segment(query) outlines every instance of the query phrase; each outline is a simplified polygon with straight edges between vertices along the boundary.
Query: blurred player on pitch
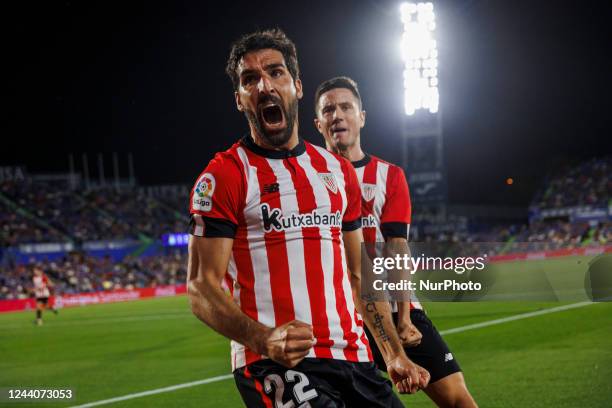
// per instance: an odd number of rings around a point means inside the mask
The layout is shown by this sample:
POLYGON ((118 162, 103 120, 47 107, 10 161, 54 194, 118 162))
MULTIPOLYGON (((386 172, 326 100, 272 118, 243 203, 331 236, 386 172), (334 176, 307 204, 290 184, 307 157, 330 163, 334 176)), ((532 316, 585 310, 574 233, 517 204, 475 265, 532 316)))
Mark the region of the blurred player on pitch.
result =
POLYGON ((233 44, 226 70, 232 80, 237 109, 246 115, 250 132, 227 151, 217 154, 197 180, 192 192, 190 207, 191 218, 188 275, 188 292, 193 313, 210 327, 232 340, 232 368, 237 386, 247 407, 342 407, 347 406, 396 407, 403 406, 388 383, 376 369, 363 328, 364 320, 375 332, 391 378, 401 392, 415 392, 427 386, 430 374, 407 358, 393 324, 388 302, 361 302, 360 293, 361 198, 356 173, 347 160, 302 140, 298 132, 298 100, 303 96, 295 45, 279 29, 247 34, 233 44), (224 294, 221 282, 229 280, 233 299, 224 294))
MULTIPOLYGON (((351 161, 357 172, 362 192, 362 223, 365 242, 385 242, 390 246, 408 251, 407 241, 411 214, 410 196, 403 169, 361 151, 360 132, 365 124, 365 115, 357 84, 349 77, 336 77, 322 83, 317 89, 315 95, 315 125, 325 140, 327 149, 341 155, 351 161)), ((393 315, 398 333, 405 347, 405 351, 412 360, 429 371, 431 379, 425 392, 440 407, 476 407, 475 403, 466 386, 460 367, 444 341, 423 310, 419 302, 412 297, 411 301, 394 303, 397 310, 393 315)), ((373 342, 372 348, 376 362, 381 369, 385 369, 384 360, 373 342)))
POLYGON ((47 307, 57 315, 57 310, 52 307, 49 302, 50 295, 50 290, 53 286, 52 282, 39 266, 35 266, 33 276, 33 290, 36 301, 36 319, 35 323, 39 326, 43 324, 42 313, 47 307))

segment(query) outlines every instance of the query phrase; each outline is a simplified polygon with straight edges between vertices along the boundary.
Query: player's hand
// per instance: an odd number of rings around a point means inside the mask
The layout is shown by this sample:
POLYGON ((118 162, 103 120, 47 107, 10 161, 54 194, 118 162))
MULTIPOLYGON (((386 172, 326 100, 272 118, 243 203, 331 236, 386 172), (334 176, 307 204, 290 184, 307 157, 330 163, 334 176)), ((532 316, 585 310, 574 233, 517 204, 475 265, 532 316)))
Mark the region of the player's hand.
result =
POLYGON ((422 389, 426 388, 430 380, 430 375, 428 371, 422 367, 414 363, 404 355, 400 355, 387 362, 387 371, 393 383, 394 383, 400 394, 404 394, 406 393, 413 394, 422 389))
POLYGON ((297 320, 294 320, 270 330, 264 340, 264 354, 274 361, 286 367, 291 368, 295 366, 304 359, 314 345, 316 341, 313 334, 313 329, 311 325, 297 320))
POLYGON ((410 320, 406 321, 399 321, 397 328, 398 334, 403 346, 408 347, 414 347, 419 345, 422 339, 422 335, 418 329, 414 326, 410 320))

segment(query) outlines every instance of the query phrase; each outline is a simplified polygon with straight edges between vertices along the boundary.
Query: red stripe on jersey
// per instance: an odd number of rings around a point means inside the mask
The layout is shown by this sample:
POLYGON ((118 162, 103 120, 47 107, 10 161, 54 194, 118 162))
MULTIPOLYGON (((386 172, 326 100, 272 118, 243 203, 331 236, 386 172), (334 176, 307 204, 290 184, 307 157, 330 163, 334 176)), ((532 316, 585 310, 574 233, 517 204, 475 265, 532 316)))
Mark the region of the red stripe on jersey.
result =
MULTIPOLYGON (((357 344, 357 334, 352 331, 351 313, 349 313, 346 301, 346 295, 343 289, 342 282, 344 274, 340 244, 340 228, 334 226, 331 230, 334 246, 333 244, 334 260, 334 274, 333 279, 336 296, 336 307, 340 320, 343 333, 343 338, 347 341, 347 345, 343 350, 346 358, 350 361, 358 361, 357 351, 359 347, 357 344)), ((306 146, 306 152, 310 156, 312 165, 318 173, 328 173, 329 171, 325 158, 313 147, 309 143, 306 146)), ((331 213, 338 211, 342 211, 343 204, 341 195, 339 191, 335 194, 327 189, 331 205, 331 213)), ((348 184, 345 179, 345 185, 348 184)))
MULTIPOLYGON (((375 160, 371 160, 365 167, 363 171, 363 178, 362 183, 367 184, 371 184, 376 185, 377 181, 377 163, 375 160)), ((376 199, 375 196, 369 201, 366 202, 363 198, 363 192, 362 194, 362 216, 366 217, 369 215, 374 215, 374 204, 376 199)), ((377 227, 364 227, 363 230, 364 242, 376 242, 376 233, 377 227)))
POLYGON ((269 397, 264 393, 263 388, 260 382, 252 376, 247 366, 246 368, 245 366, 244 374, 247 379, 252 379, 254 383, 255 387, 255 388, 261 396, 262 397, 262 401, 266 408, 272 408, 272 403, 269 397))
MULTIPOLYGON (((284 231, 272 231, 264 233, 268 265, 269 266, 271 291, 276 327, 295 319, 295 315, 293 299, 290 284, 290 274, 288 262, 288 256, 284 231)), ((265 158, 245 149, 251 165, 257 168, 257 174, 260 190, 260 194, 264 192, 264 186, 279 183, 271 167, 265 158)), ((274 191, 262 195, 260 204, 267 203, 271 208, 277 208, 282 209, 280 199, 280 191, 274 191)))
MULTIPOLYGON (((318 227, 302 227, 306 276, 307 287, 309 298, 314 336, 317 340, 314 350, 316 358, 332 358, 331 348, 334 344, 330 337, 329 323, 325 307, 326 303, 324 283, 323 268, 321 261, 321 235, 318 227)), ((317 208, 314 191, 303 168, 297 163, 297 159, 292 157, 283 163, 290 174, 296 193, 296 197, 300 214, 309 213, 317 208)))

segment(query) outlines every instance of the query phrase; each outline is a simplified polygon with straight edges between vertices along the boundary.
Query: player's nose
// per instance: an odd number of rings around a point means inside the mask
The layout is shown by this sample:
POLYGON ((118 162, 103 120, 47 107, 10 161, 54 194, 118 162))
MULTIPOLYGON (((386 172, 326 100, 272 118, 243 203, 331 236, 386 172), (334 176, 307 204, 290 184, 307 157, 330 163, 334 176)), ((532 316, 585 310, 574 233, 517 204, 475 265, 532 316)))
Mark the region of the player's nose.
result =
POLYGON ((273 92, 274 88, 270 79, 263 75, 260 79, 257 85, 257 88, 260 93, 264 93, 268 94, 273 92))
POLYGON ((340 121, 344 120, 344 116, 342 111, 343 110, 338 107, 336 107, 333 112, 333 120, 336 121, 340 121))
POLYGON ((336 125, 344 121, 344 117, 343 116, 339 111, 338 108, 333 114, 333 116, 332 125, 336 125), (336 113, 337 112, 339 113, 336 113))

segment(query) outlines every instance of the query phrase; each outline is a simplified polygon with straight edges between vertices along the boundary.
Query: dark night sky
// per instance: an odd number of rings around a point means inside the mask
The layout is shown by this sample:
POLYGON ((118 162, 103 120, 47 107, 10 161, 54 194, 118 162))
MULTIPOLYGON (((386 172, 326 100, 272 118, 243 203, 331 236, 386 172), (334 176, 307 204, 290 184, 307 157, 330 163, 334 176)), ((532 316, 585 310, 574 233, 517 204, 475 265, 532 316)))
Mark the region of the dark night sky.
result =
MULTIPOLYGON (((134 153, 137 177, 144 185, 174 182, 191 183, 217 150, 226 149, 247 130, 245 119, 235 110, 232 88, 223 71, 231 41, 243 33, 273 26, 282 27, 297 45, 305 92, 300 108, 300 134, 313 143, 322 143, 312 124, 312 95, 319 82, 337 74, 350 75, 359 82, 369 119, 361 136, 366 150, 400 164, 402 109, 401 61, 399 55, 399 1, 218 2, 154 3, 48 1, 39 3, 23 2, 3 11, 3 58, 7 91, 0 165, 24 164, 32 172, 67 171, 68 153, 81 154, 103 152, 134 153)), ((610 6, 551 3, 464 0, 436 2, 440 56, 440 89, 451 202, 526 205, 548 171, 584 158, 611 154, 610 79, 612 60, 610 49, 610 6), (504 185, 509 175, 516 180, 513 186, 504 185)))

